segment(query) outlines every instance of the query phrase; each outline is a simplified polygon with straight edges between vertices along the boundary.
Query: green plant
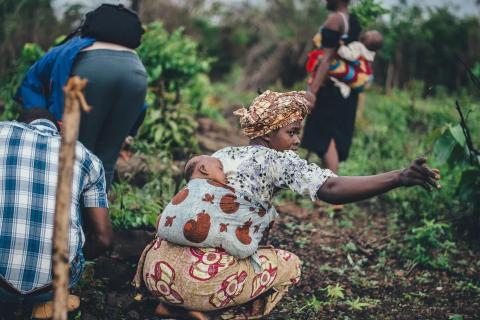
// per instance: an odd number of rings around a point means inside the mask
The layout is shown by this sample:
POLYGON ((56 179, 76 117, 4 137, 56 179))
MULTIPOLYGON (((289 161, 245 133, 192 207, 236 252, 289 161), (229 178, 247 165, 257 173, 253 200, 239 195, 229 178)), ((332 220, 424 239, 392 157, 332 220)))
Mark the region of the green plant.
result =
POLYGON ((449 267, 449 257, 454 244, 451 240, 451 226, 445 223, 437 222, 434 220, 423 220, 421 226, 412 228, 410 233, 406 238, 407 244, 403 251, 406 256, 413 261, 422 265, 435 268, 442 268, 444 269, 449 267))
POLYGON ((325 303, 320 300, 318 300, 316 296, 312 296, 308 301, 306 305, 306 306, 310 308, 315 312, 319 312, 321 308, 325 303))
MULTIPOLYGON (((118 183, 114 184, 110 196, 110 213, 114 227, 118 229, 125 229, 146 227, 151 228, 155 227, 155 223, 158 216, 183 184, 183 180, 179 180, 179 170, 176 164, 172 160, 169 151, 160 151, 146 157, 145 169, 144 174, 146 174, 148 183, 140 187, 134 185, 131 180, 135 177, 125 178, 118 183)), ((137 142, 135 147, 139 149, 148 148, 148 144, 137 142)), ((149 150, 141 150, 148 154, 149 150)))
POLYGON ((389 10, 385 9, 382 5, 375 0, 360 0, 357 4, 352 7, 351 11, 356 15, 359 20, 360 24, 364 27, 366 27, 373 23, 379 17, 389 12, 389 10))
POLYGON ((147 226, 153 227, 162 208, 161 202, 148 193, 141 189, 130 185, 126 183, 121 183, 119 184, 113 184, 112 191, 114 200, 111 202, 110 209, 110 214, 113 226, 118 229, 122 229, 137 228, 147 226))
POLYGON ((476 62, 473 68, 472 67, 472 72, 475 77, 480 78, 480 62, 476 62))
POLYGON ((448 125, 443 128, 440 137, 436 140, 434 150, 436 161, 440 164, 445 164, 448 169, 457 173, 457 179, 454 183, 455 191, 455 195, 458 199, 461 205, 463 213, 462 214, 467 226, 471 226, 472 231, 477 229, 480 225, 480 155, 473 146, 473 142, 467 143, 467 137, 471 137, 465 124, 462 125, 448 125))
POLYGON ((36 43, 26 43, 24 46, 19 57, 8 75, 0 82, 0 101, 4 101, 4 110, 0 117, 0 120, 12 120, 18 118, 19 106, 13 99, 14 96, 23 79, 28 68, 45 53, 36 43))
POLYGON ((161 23, 155 22, 147 25, 147 31, 143 37, 142 44, 138 49, 138 53, 147 69, 149 86, 147 101, 149 107, 145 121, 140 130, 139 138, 155 149, 170 150, 175 158, 184 158, 199 150, 195 136, 196 123, 194 119, 195 112, 199 110, 209 92, 210 84, 208 77, 202 73, 209 71, 210 59, 200 57, 198 50, 197 43, 183 34, 183 29, 179 28, 170 34, 166 31, 161 23))
POLYGON ((201 58, 199 55, 197 43, 183 34, 183 28, 179 28, 169 34, 160 22, 153 22, 146 27, 146 32, 142 39, 142 44, 137 50, 147 70, 149 78, 149 84, 159 96, 158 99, 170 99, 169 93, 177 94, 184 86, 189 84, 194 77, 203 72, 207 72, 209 68, 210 60, 201 58))
POLYGON ((330 303, 335 303, 340 299, 344 299, 345 295, 344 292, 344 288, 338 283, 336 283, 335 286, 329 285, 325 288, 322 290, 325 290, 330 303))
POLYGON ((139 141, 144 144, 148 144, 148 148, 144 148, 148 153, 157 152, 156 149, 168 151, 173 154, 175 159, 182 159, 188 157, 190 154, 198 151, 198 146, 195 134, 195 130, 197 125, 194 119, 194 112, 190 107, 180 105, 174 106, 166 106, 163 110, 155 108, 148 108, 147 115, 139 133, 139 141))
POLYGON ((352 300, 346 300, 345 302, 346 304, 349 308, 350 309, 354 311, 362 311, 362 310, 370 308, 374 306, 379 302, 377 301, 372 301, 364 300, 362 301, 358 296, 356 299, 352 300))

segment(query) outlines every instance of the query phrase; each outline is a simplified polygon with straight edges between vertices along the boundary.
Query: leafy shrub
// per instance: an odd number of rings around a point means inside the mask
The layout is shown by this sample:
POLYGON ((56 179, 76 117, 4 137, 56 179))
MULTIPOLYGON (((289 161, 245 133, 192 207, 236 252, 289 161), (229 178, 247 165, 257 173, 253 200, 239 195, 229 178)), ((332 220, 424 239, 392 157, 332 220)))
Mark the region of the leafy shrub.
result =
MULTIPOLYGON (((450 165, 437 159, 438 147, 434 147, 436 140, 443 134, 447 134, 446 129, 442 129, 446 124, 458 122, 458 117, 455 111, 455 101, 451 98, 436 99, 432 98, 422 99, 418 97, 412 103, 412 95, 408 92, 395 91, 392 95, 388 96, 381 95, 374 92, 369 92, 366 98, 364 114, 359 116, 353 141, 349 160, 342 165, 340 172, 344 175, 365 175, 403 168, 416 158, 426 154, 429 158, 429 165, 440 168, 442 189, 429 193, 420 188, 402 188, 386 194, 379 198, 388 202, 389 212, 398 213, 400 222, 416 222, 422 219, 455 218, 463 210, 459 196, 458 187, 462 172, 459 165, 450 165)), ((470 124, 478 123, 479 114, 471 113, 470 124)), ((468 103, 474 108, 479 104, 464 97, 464 103, 468 103)), ((472 127, 472 136, 478 136, 479 127, 472 127)), ((453 155, 458 156, 459 148, 452 149, 453 155)), ((466 203, 472 204, 472 197, 466 203)))
POLYGON ((140 139, 150 144, 156 149, 171 150, 176 158, 183 158, 199 149, 194 135, 196 124, 194 119, 195 111, 200 109, 209 91, 210 82, 207 76, 203 74, 209 70, 210 60, 199 56, 197 43, 188 37, 183 35, 183 29, 180 28, 169 34, 160 22, 154 22, 147 26, 147 31, 143 37, 142 44, 138 49, 138 53, 144 64, 148 74, 149 90, 147 100, 149 107, 146 119, 140 131, 140 139), (182 102, 182 97, 187 98, 182 102))
POLYGON ((436 159, 439 164, 445 164, 448 169, 456 173, 456 179, 452 182, 452 186, 455 190, 454 195, 458 200, 461 208, 461 217, 463 217, 464 223, 474 233, 480 226, 480 155, 473 150, 469 149, 463 129, 461 125, 452 126, 448 125, 443 128, 440 137, 436 140, 434 150, 436 159))
POLYGON ((147 26, 147 30, 142 39, 142 44, 138 49, 138 53, 147 70, 149 78, 149 85, 154 87, 155 91, 159 93, 163 98, 165 94, 179 90, 190 82, 197 74, 208 71, 210 60, 201 58, 198 52, 198 46, 196 42, 183 34, 183 28, 179 28, 170 34, 166 31, 160 22, 153 22, 147 26))
POLYGON ((357 4, 353 6, 351 11, 357 16, 360 23, 363 27, 366 27, 373 23, 379 17, 389 12, 389 10, 385 9, 382 5, 376 2, 376 0, 360 0, 357 4))
POLYGON ((12 99, 22 81, 28 68, 45 53, 36 43, 26 43, 23 48, 19 58, 10 72, 2 81, 0 85, 0 100, 4 102, 4 109, 0 119, 3 120, 12 120, 17 118, 19 111, 19 105, 12 99))
MULTIPOLYGON (((428 156, 429 166, 440 168, 442 189, 429 193, 420 188, 399 188, 376 199, 369 200, 371 206, 383 211, 387 210, 392 218, 392 225, 403 230, 408 225, 417 226, 406 237, 406 248, 402 252, 405 257, 425 266, 443 268, 448 265, 448 254, 454 230, 464 231, 467 227, 478 228, 479 199, 478 170, 470 162, 462 130, 457 126, 448 125, 448 123, 458 123, 458 116, 455 110, 455 100, 449 97, 424 99, 420 97, 421 92, 395 91, 388 97, 372 91, 367 94, 364 113, 359 114, 349 160, 341 165, 340 171, 341 175, 365 175, 403 168, 416 158, 423 155, 428 156)), ((472 137, 478 137, 479 113, 472 112, 468 120, 472 125, 472 137)), ((473 110, 478 109, 478 102, 462 96, 462 104, 469 104, 473 110)))
POLYGON ((121 183, 112 185, 112 192, 114 200, 111 202, 110 209, 110 214, 114 228, 119 229, 125 229, 142 227, 147 226, 155 226, 156 219, 162 208, 161 204, 157 198, 156 198, 145 189, 141 189, 133 186, 127 183, 121 183))
POLYGON ((449 254, 454 245, 454 244, 451 240, 450 225, 445 223, 436 222, 435 220, 423 220, 422 225, 411 229, 411 233, 406 237, 407 243, 406 247, 403 250, 404 255, 413 261, 421 265, 436 268, 448 268, 449 264, 449 254))
POLYGON ((140 227, 155 228, 157 218, 164 208, 172 198, 179 187, 169 174, 163 174, 158 176, 141 188, 132 185, 127 182, 123 182, 113 185, 112 190, 112 196, 113 200, 110 205, 110 214, 113 226, 118 229, 142 228, 140 227))
POLYGON ((197 151, 198 147, 197 141, 195 135, 197 124, 194 118, 194 111, 188 107, 181 104, 176 106, 168 106, 163 109, 150 108, 147 113, 145 120, 140 130, 139 137, 140 143, 149 145, 145 149, 149 154, 156 152, 157 149, 171 152, 176 159, 182 159, 188 157, 188 155, 197 151))

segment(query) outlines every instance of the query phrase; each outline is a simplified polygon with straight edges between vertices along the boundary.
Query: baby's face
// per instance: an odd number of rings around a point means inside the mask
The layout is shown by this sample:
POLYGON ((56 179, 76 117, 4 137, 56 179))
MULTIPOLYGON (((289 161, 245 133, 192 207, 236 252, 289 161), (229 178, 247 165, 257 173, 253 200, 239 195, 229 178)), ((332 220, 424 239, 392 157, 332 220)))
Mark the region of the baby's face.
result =
POLYGON ((221 183, 228 184, 228 181, 224 172, 222 162, 218 159, 214 157, 207 156, 203 156, 199 162, 196 167, 197 169, 195 170, 199 170, 202 165, 205 170, 207 174, 207 178, 221 183))

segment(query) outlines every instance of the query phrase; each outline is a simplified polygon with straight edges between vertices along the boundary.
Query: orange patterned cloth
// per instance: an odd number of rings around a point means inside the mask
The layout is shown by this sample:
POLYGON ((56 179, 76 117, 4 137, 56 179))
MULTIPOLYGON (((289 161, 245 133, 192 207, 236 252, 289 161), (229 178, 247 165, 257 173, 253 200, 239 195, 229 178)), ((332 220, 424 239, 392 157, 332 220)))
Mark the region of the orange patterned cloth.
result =
POLYGON ((307 100, 305 91, 295 91, 283 93, 275 92, 267 90, 256 98, 254 100, 248 110, 246 108, 242 108, 235 111, 234 114, 239 117, 241 127, 244 134, 251 139, 262 136, 288 125, 296 121, 303 120, 305 116, 309 113, 311 103, 307 100))
POLYGON ((299 282, 301 272, 299 257, 287 251, 270 248, 257 250, 261 261, 261 268, 260 272, 255 273, 252 264, 246 259, 238 259, 218 248, 200 248, 176 245, 164 240, 156 239, 145 249, 138 265, 137 272, 134 283, 138 288, 143 281, 148 290, 162 302, 170 305, 183 307, 189 310, 208 311, 220 310, 220 319, 257 319, 269 314, 288 290, 290 286, 299 282), (261 314, 253 316, 249 312, 240 306, 260 296, 265 299, 265 307, 261 314))

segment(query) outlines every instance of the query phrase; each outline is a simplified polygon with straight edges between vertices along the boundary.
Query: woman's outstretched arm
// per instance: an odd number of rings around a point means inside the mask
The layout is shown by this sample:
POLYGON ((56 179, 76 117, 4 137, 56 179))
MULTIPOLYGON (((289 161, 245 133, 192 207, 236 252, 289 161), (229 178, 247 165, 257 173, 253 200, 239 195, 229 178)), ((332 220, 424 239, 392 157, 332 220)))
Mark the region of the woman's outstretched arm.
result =
POLYGON ((335 177, 329 178, 317 192, 317 197, 320 199, 330 203, 339 204, 353 202, 369 198, 381 194, 398 187, 419 185, 428 190, 441 187, 438 181, 440 178, 440 174, 438 170, 429 168, 426 164, 426 158, 419 158, 413 162, 407 169, 393 171, 371 176, 355 176, 335 177))

